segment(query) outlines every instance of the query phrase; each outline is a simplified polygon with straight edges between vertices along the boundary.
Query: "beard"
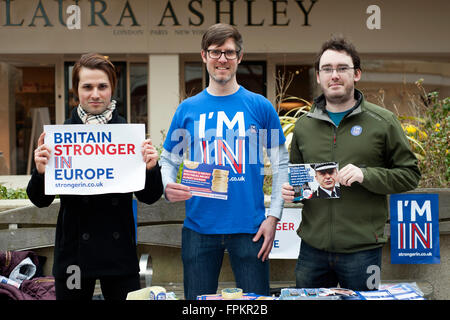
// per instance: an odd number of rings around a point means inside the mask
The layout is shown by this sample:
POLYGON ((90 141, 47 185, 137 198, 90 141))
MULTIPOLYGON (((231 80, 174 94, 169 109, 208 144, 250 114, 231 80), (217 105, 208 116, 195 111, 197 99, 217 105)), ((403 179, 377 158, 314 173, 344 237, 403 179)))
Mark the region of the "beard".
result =
POLYGON ((211 77, 213 81, 219 84, 223 85, 227 84, 230 80, 232 80, 234 76, 237 73, 233 73, 226 77, 220 77, 214 74, 211 74, 211 77))
POLYGON ((354 95, 354 90, 353 88, 351 89, 347 89, 346 88, 345 93, 339 94, 338 93, 334 94, 326 93, 324 94, 327 101, 334 104, 344 104, 349 101, 353 99, 354 95))
POLYGON ((231 76, 226 78, 219 78, 213 75, 211 77, 213 81, 219 84, 224 85, 228 83, 232 78, 231 76))
POLYGON ((326 89, 328 90, 323 90, 324 95, 327 101, 333 104, 344 104, 354 98, 354 86, 350 86, 346 87, 344 85, 344 92, 333 92, 333 90, 329 88, 326 89))
POLYGON ((208 70, 208 72, 212 80, 217 83, 221 85, 225 85, 226 84, 235 77, 237 70, 234 70, 234 72, 230 72, 227 76, 220 75, 220 76, 215 73, 216 70, 215 67, 211 70, 208 70))

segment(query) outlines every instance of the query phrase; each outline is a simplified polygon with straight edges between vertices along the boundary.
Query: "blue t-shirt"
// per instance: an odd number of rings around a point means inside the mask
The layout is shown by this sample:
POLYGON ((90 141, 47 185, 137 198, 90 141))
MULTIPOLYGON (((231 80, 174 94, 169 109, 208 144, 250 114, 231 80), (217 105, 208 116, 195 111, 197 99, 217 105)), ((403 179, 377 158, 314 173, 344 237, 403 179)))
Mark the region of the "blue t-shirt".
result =
POLYGON ((264 196, 262 191, 264 162, 263 155, 263 147, 272 148, 284 144, 285 140, 278 116, 270 102, 261 95, 250 92, 241 86, 236 93, 226 96, 214 96, 208 93, 206 89, 200 93, 183 101, 177 109, 174 116, 164 144, 164 150, 181 155, 187 153, 189 160, 204 163, 229 166, 230 170, 228 184, 228 200, 223 200, 200 197, 195 196, 186 201, 186 218, 184 222, 184 226, 202 234, 256 233, 261 223, 265 218, 264 196))

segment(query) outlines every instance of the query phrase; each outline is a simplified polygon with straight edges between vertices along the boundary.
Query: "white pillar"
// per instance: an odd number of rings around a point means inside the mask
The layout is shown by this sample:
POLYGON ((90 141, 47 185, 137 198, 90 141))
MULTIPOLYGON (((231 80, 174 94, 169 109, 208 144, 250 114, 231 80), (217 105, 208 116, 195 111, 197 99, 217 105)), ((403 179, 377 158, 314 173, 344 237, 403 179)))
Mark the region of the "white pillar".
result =
POLYGON ((8 63, 0 62, 0 126, 1 130, 0 139, 0 150, 2 153, 2 163, 0 175, 16 174, 16 161, 17 157, 16 138, 16 91, 22 78, 21 71, 8 63))
POLYGON ((162 138, 161 130, 165 130, 165 134, 167 134, 172 118, 180 101, 180 86, 179 63, 179 55, 175 54, 168 54, 166 55, 149 55, 149 61, 148 65, 149 69, 148 94, 148 124, 147 133, 149 133, 154 145, 158 146, 164 142, 162 138))

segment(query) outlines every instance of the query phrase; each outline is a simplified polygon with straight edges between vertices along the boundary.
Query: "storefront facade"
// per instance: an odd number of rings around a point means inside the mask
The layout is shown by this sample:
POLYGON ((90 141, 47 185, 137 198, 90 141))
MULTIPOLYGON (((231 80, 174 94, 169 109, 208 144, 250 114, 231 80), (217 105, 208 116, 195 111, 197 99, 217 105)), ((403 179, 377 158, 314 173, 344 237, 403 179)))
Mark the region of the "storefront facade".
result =
POLYGON ((119 111, 131 123, 145 123, 148 133, 156 145, 160 144, 178 104, 183 99, 198 92, 207 86, 207 76, 200 58, 200 45, 202 34, 212 23, 223 22, 236 25, 244 36, 244 60, 238 69, 238 81, 248 89, 263 94, 276 105, 279 81, 293 78, 286 94, 310 100, 319 93, 313 66, 314 57, 323 42, 333 34, 343 34, 353 41, 362 57, 363 78, 356 86, 375 102, 383 100, 386 107, 404 114, 411 113, 408 103, 408 96, 414 89, 414 82, 423 77, 426 89, 439 90, 442 96, 450 96, 450 44, 447 40, 450 22, 446 15, 450 10, 450 3, 446 0, 423 1, 415 0, 382 1, 330 0, 73 0, 1 0, 0 5, 0 149, 2 160, 0 174, 28 174, 33 165, 31 157, 34 142, 43 123, 61 124, 76 104, 70 84, 72 66, 82 53, 99 52, 110 57, 119 70, 119 81, 115 94, 119 111))

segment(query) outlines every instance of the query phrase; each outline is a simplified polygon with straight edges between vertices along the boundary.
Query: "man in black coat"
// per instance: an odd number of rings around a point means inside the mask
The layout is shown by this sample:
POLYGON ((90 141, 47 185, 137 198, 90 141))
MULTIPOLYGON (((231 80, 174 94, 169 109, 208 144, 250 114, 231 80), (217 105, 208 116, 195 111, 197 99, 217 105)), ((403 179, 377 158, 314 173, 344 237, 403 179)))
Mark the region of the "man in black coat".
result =
MULTIPOLYGON (((128 292, 140 289, 138 260, 136 250, 135 224, 132 207, 133 193, 112 193, 95 195, 60 195, 60 207, 56 229, 53 272, 57 299, 88 300, 92 299, 96 280, 100 279, 103 296, 107 299, 125 299, 128 292)), ((72 81, 74 91, 80 102, 79 106, 73 110, 70 118, 64 124, 105 124, 126 123, 125 119, 118 114, 115 108, 115 101, 111 99, 117 81, 115 68, 108 58, 98 54, 86 54, 74 65, 72 81)), ((52 151, 44 142, 45 132, 40 135, 34 158, 36 167, 33 171, 27 189, 27 193, 31 201, 38 207, 46 207, 52 203, 55 195, 45 195, 44 180, 45 167, 52 151)), ((148 204, 155 202, 162 196, 163 188, 157 152, 149 139, 142 142, 142 153, 146 166, 146 180, 144 189, 134 193, 138 200, 148 204)))

